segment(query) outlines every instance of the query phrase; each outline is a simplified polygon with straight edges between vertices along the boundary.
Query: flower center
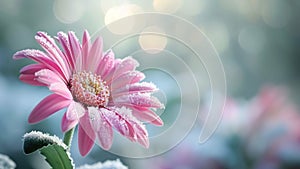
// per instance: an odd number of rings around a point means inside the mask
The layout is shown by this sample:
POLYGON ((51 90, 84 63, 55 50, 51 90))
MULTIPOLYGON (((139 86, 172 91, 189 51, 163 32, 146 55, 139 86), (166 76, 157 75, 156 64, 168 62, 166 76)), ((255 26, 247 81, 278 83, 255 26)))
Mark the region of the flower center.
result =
POLYGON ((98 107, 100 106, 105 107, 108 103, 110 94, 109 89, 109 88, 106 84, 106 82, 102 80, 100 76, 96 74, 92 74, 91 72, 86 72, 84 71, 73 74, 71 81, 71 91, 75 100, 87 106, 93 106, 98 107))

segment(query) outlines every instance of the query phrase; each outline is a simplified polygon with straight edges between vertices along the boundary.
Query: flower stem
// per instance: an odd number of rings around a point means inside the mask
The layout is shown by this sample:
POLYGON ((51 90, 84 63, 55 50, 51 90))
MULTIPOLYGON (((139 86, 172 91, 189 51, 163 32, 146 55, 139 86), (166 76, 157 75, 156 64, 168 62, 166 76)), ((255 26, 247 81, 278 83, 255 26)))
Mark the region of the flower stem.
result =
POLYGON ((68 149, 70 149, 73 135, 74 133, 75 127, 71 129, 65 133, 63 141, 68 147, 68 149))

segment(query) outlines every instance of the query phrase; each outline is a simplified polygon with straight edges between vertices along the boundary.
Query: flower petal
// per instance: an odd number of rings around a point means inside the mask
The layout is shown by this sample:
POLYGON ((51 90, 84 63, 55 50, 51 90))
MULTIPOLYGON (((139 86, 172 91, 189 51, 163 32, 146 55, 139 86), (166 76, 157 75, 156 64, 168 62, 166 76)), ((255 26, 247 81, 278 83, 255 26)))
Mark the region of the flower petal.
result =
POLYGON ((112 126, 121 134, 125 136, 130 140, 133 141, 138 142, 144 146, 147 147, 149 146, 148 134, 143 124, 138 121, 135 117, 131 115, 131 110, 124 107, 120 108, 111 108, 110 110, 102 108, 100 108, 101 113, 102 111, 103 116, 107 121, 112 126))
POLYGON ((83 67, 81 47, 80 43, 74 32, 70 31, 69 33, 68 31, 68 35, 70 46, 71 52, 75 62, 75 69, 78 71, 82 71, 83 67))
POLYGON ((69 120, 79 120, 84 114, 86 110, 85 109, 81 104, 74 101, 72 101, 69 106, 66 112, 66 118, 69 120))
POLYGON ((79 120, 75 119, 76 120, 69 120, 66 116, 67 113, 64 113, 61 124, 61 130, 64 132, 66 132, 73 128, 77 125, 79 120))
POLYGON ((148 94, 137 93, 133 93, 135 94, 123 95, 119 97, 113 98, 111 102, 108 103, 111 104, 129 106, 133 106, 151 108, 149 107, 156 108, 164 108, 164 106, 157 98, 152 96, 148 94))
POLYGON ((67 86, 63 83, 53 83, 49 86, 49 90, 56 94, 57 94, 66 98, 66 99, 73 100, 73 97, 70 91, 67 86))
POLYGON ((65 83, 69 82, 68 81, 65 77, 60 67, 53 61, 44 53, 42 51, 30 49, 26 49, 15 53, 13 57, 13 59, 18 59, 27 58, 42 64, 45 66, 49 69, 58 74, 59 77, 64 80, 65 83))
MULTIPOLYGON (((88 55, 89 57, 90 44, 91 46, 90 41, 90 36, 87 30, 85 30, 83 35, 82 42, 82 48, 83 64, 83 69, 85 70, 89 70, 89 58, 88 55)), ((95 64, 94 62, 93 64, 95 64)))
POLYGON ((136 83, 139 82, 145 78, 145 76, 142 72, 136 71, 132 71, 125 73, 115 79, 114 78, 112 82, 108 81, 107 80, 108 85, 111 85, 112 90, 114 90, 127 85, 130 84, 136 83))
MULTIPOLYGON (((94 72, 96 71, 97 74, 96 68, 97 70, 98 63, 104 62, 100 59, 102 58, 103 42, 102 37, 98 37, 94 42, 92 45, 90 52, 88 56, 88 63, 87 63, 89 67, 89 69, 87 70, 94 72)), ((100 72, 99 74, 101 75, 100 72)))
POLYGON ((158 126, 162 126, 163 124, 163 122, 159 116, 155 113, 147 108, 141 109, 138 108, 133 106, 131 106, 129 107, 133 110, 132 113, 136 118, 145 122, 149 122, 150 123, 158 126))
POLYGON ((19 77, 20 80, 25 83, 36 86, 48 86, 44 84, 40 82, 39 83, 36 79, 36 76, 32 74, 21 74, 19 77))
POLYGON ((95 136, 96 138, 95 133, 90 123, 88 113, 84 113, 86 114, 80 119, 80 122, 78 130, 78 142, 79 150, 81 155, 84 156, 91 150, 94 144, 95 136))
POLYGON ((42 100, 33 110, 30 115, 28 120, 30 124, 31 123, 36 123, 46 118, 59 110, 66 107, 70 104, 71 100, 65 98, 59 95, 55 94, 51 94, 42 100))
POLYGON ((71 74, 71 70, 68 64, 65 56, 58 47, 53 39, 44 32, 39 31, 35 37, 35 38, 37 41, 44 49, 48 53, 50 58, 59 66, 64 74, 66 79, 70 79, 69 78, 71 74))
POLYGON ((121 60, 121 61, 120 65, 118 65, 114 73, 114 77, 116 78, 118 77, 125 72, 132 71, 134 71, 139 65, 139 63, 134 59, 130 56, 128 56, 121 60))
POLYGON ((68 63, 72 71, 74 69, 75 65, 75 61, 74 57, 71 52, 69 40, 67 35, 63 32, 58 32, 57 35, 58 40, 62 47, 63 47, 66 57, 68 63))
POLYGON ((20 71, 21 74, 33 74, 38 71, 44 69, 48 68, 42 64, 29 64, 31 65, 24 66, 20 71))
POLYGON ((97 131, 97 136, 101 146, 104 150, 109 150, 111 147, 113 140, 113 133, 112 126, 104 119, 102 119, 102 125, 100 127, 98 133, 97 131))
POLYGON ((20 74, 21 74, 19 78, 20 78, 20 80, 24 82, 25 83, 26 83, 37 86, 44 86, 46 85, 36 80, 36 78, 35 73, 43 69, 44 69, 48 68, 42 64, 31 64, 26 66, 25 66, 20 70, 20 74))
POLYGON ((108 50, 110 51, 107 51, 101 59, 99 65, 97 66, 96 73, 100 75, 103 79, 107 79, 106 78, 109 73, 111 73, 111 71, 114 66, 115 59, 114 56, 114 52, 113 54, 112 50, 108 50))
POLYGON ((112 96, 118 96, 126 94, 141 93, 151 93, 158 90, 158 88, 152 83, 146 82, 143 82, 139 83, 129 84, 123 87, 116 89, 112 91, 112 96))
POLYGON ((92 124, 93 130, 97 133, 98 141, 100 142, 100 146, 104 149, 106 150, 110 149, 111 145, 112 145, 113 135, 112 127, 111 126, 103 116, 101 112, 97 108, 93 107, 89 107, 88 109, 90 120, 91 126, 92 124))

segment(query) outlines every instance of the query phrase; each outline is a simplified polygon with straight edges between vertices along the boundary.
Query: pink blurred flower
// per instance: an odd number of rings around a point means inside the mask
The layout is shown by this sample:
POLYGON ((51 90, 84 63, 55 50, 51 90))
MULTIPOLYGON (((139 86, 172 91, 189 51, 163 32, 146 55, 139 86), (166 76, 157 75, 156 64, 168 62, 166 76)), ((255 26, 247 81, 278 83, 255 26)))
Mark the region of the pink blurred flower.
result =
POLYGON ((148 134, 144 126, 141 121, 146 121, 156 125, 163 125, 162 120, 152 111, 158 108, 163 108, 163 104, 155 97, 151 96, 154 91, 158 90, 154 84, 146 82, 140 82, 144 77, 144 73, 135 70, 138 65, 137 61, 130 57, 126 57, 123 59, 115 59, 114 54, 112 50, 103 53, 103 42, 100 36, 92 43, 89 35, 86 30, 83 35, 82 46, 73 32, 66 34, 62 32, 58 32, 56 39, 60 44, 63 49, 63 51, 58 47, 53 39, 44 32, 38 32, 35 38, 47 53, 38 50, 28 49, 17 52, 13 57, 15 59, 27 58, 37 62, 23 67, 20 71, 20 80, 31 85, 42 86, 47 86, 53 93, 41 101, 34 109, 31 113, 28 119, 29 123, 36 123, 44 119, 63 108, 68 108, 63 116, 61 126, 63 132, 70 130, 79 123, 78 136, 79 148, 81 155, 85 155, 90 151, 96 140, 98 140, 102 148, 106 150, 111 148, 113 137, 112 127, 131 141, 138 142, 145 147, 149 146, 148 134))

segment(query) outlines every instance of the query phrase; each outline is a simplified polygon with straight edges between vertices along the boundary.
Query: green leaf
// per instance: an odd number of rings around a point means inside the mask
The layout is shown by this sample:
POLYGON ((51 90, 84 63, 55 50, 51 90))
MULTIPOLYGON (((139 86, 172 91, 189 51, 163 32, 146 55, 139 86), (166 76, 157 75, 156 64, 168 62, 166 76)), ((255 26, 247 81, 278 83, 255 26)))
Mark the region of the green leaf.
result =
POLYGON ((51 136, 38 131, 33 131, 24 135, 24 143, 23 147, 25 154, 29 154, 39 150, 41 154, 45 156, 45 159, 53 169, 71 169, 75 168, 67 146, 64 144, 62 140, 55 136, 51 136))
POLYGON ((73 169, 74 167, 73 162, 70 156, 70 153, 65 150, 64 148, 56 144, 52 144, 54 145, 49 145, 45 147, 40 150, 41 154, 45 156, 47 161, 53 169, 73 169))

